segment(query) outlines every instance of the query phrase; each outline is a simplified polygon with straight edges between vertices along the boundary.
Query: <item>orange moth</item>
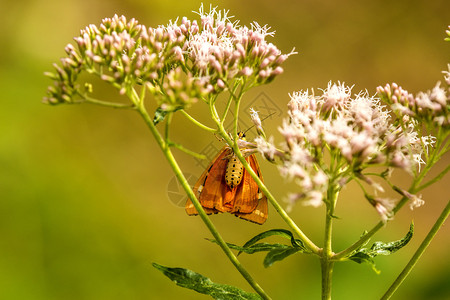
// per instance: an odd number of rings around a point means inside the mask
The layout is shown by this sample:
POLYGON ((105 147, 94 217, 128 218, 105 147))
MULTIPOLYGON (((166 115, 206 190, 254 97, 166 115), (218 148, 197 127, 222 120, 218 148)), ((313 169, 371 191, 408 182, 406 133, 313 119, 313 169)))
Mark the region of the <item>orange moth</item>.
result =
MULTIPOLYGON (((193 189, 194 193, 207 214, 223 212, 229 212, 240 218, 259 224, 263 224, 266 220, 268 216, 268 211, 267 198, 261 191, 253 179, 229 146, 224 146, 200 177, 193 189)), ((257 175, 263 181, 259 165, 257 161, 256 157, 253 153, 245 159, 257 175)), ((188 215, 197 215, 198 213, 190 199, 188 199, 185 206, 185 209, 188 215)), ((243 140, 244 134, 239 132, 239 138, 243 140)))

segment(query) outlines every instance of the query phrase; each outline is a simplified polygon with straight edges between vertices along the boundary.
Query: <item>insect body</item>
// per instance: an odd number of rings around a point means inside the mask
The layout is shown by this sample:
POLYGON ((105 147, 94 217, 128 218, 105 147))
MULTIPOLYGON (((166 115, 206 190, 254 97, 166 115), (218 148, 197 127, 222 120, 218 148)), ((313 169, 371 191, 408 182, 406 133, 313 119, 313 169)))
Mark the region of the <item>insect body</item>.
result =
MULTIPOLYGON (((193 190, 207 214, 222 212, 229 212, 241 218, 258 224, 262 224, 266 221, 268 214, 267 200, 264 194, 260 190, 256 183, 234 153, 230 147, 224 147, 213 160, 201 176, 195 185, 193 190)), ((262 180, 261 172, 255 155, 251 155, 245 159, 257 175, 262 180)), ((185 208, 188 215, 197 215, 198 213, 190 199, 188 199, 185 208)), ((240 133, 240 138, 244 135, 240 133)))
POLYGON ((242 180, 244 168, 242 163, 239 160, 234 154, 232 154, 228 161, 226 168, 225 177, 225 181, 227 185, 231 188, 233 188, 239 185, 239 184, 242 180))

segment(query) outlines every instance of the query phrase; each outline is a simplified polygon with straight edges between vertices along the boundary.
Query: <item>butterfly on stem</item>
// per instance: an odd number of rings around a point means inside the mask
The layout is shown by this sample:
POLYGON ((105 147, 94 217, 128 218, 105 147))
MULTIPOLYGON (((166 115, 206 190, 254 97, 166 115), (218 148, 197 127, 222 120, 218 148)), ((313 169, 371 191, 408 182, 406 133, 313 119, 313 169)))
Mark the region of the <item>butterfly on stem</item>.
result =
MULTIPOLYGON (((267 197, 263 194, 254 180, 230 147, 224 146, 219 152, 201 176, 195 185, 193 191, 206 213, 209 214, 223 212, 229 212, 240 218, 259 224, 263 224, 266 220, 268 216, 267 197)), ((259 165, 255 155, 252 154, 245 158, 252 169, 263 182, 263 180, 259 165)), ((190 199, 188 199, 185 206, 186 211, 188 215, 197 215, 198 213, 190 199)), ((239 139, 245 140, 245 134, 241 131, 238 135, 239 139)))

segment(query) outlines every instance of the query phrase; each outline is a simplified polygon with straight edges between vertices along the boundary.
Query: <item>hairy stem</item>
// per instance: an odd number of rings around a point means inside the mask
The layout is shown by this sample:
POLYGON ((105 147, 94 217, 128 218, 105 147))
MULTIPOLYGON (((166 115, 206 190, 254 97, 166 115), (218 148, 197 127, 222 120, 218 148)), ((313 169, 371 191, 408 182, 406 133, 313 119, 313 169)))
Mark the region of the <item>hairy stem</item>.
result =
POLYGON ((446 220, 450 213, 450 202, 449 200, 446 206, 437 220, 425 238, 408 263, 393 283, 382 297, 381 299, 384 300, 390 299, 390 298, 395 292, 409 274, 414 267, 433 239, 446 220))

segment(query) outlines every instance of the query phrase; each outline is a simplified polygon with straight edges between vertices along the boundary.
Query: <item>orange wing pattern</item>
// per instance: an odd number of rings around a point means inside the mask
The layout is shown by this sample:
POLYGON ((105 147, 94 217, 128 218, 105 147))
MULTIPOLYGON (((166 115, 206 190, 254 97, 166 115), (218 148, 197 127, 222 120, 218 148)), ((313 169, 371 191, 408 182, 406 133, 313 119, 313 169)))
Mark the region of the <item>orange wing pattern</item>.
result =
MULTIPOLYGON (((256 183, 247 171, 245 169, 243 181, 246 180, 243 185, 241 193, 237 192, 235 203, 236 211, 232 212, 237 216, 243 219, 259 224, 263 224, 266 220, 268 216, 268 207, 267 200, 266 196, 262 193, 256 183)), ((261 180, 262 182, 263 179, 258 162, 257 161, 255 155, 250 155, 247 159, 251 167, 261 180)))
MULTIPOLYGON (((228 161, 226 157, 230 154, 231 149, 224 147, 211 162, 210 164, 200 177, 194 186, 193 191, 205 210, 208 214, 227 211, 222 207, 222 200, 225 194, 227 186, 223 180, 227 162, 228 161)), ((188 215, 197 215, 198 213, 190 199, 188 199, 185 206, 185 209, 188 215)))
MULTIPOLYGON (((258 224, 262 224, 266 221, 268 214, 267 198, 260 190, 256 183, 247 171, 244 169, 242 180, 238 186, 231 188, 225 183, 225 172, 229 157, 233 153, 230 148, 224 147, 212 161, 208 167, 201 176, 195 185, 193 191, 207 214, 222 212, 230 212, 241 218, 258 224)), ((251 155, 246 159, 261 180, 263 179, 255 155, 251 155)), ((185 209, 188 215, 197 215, 198 213, 190 199, 188 199, 185 206, 185 209)))

